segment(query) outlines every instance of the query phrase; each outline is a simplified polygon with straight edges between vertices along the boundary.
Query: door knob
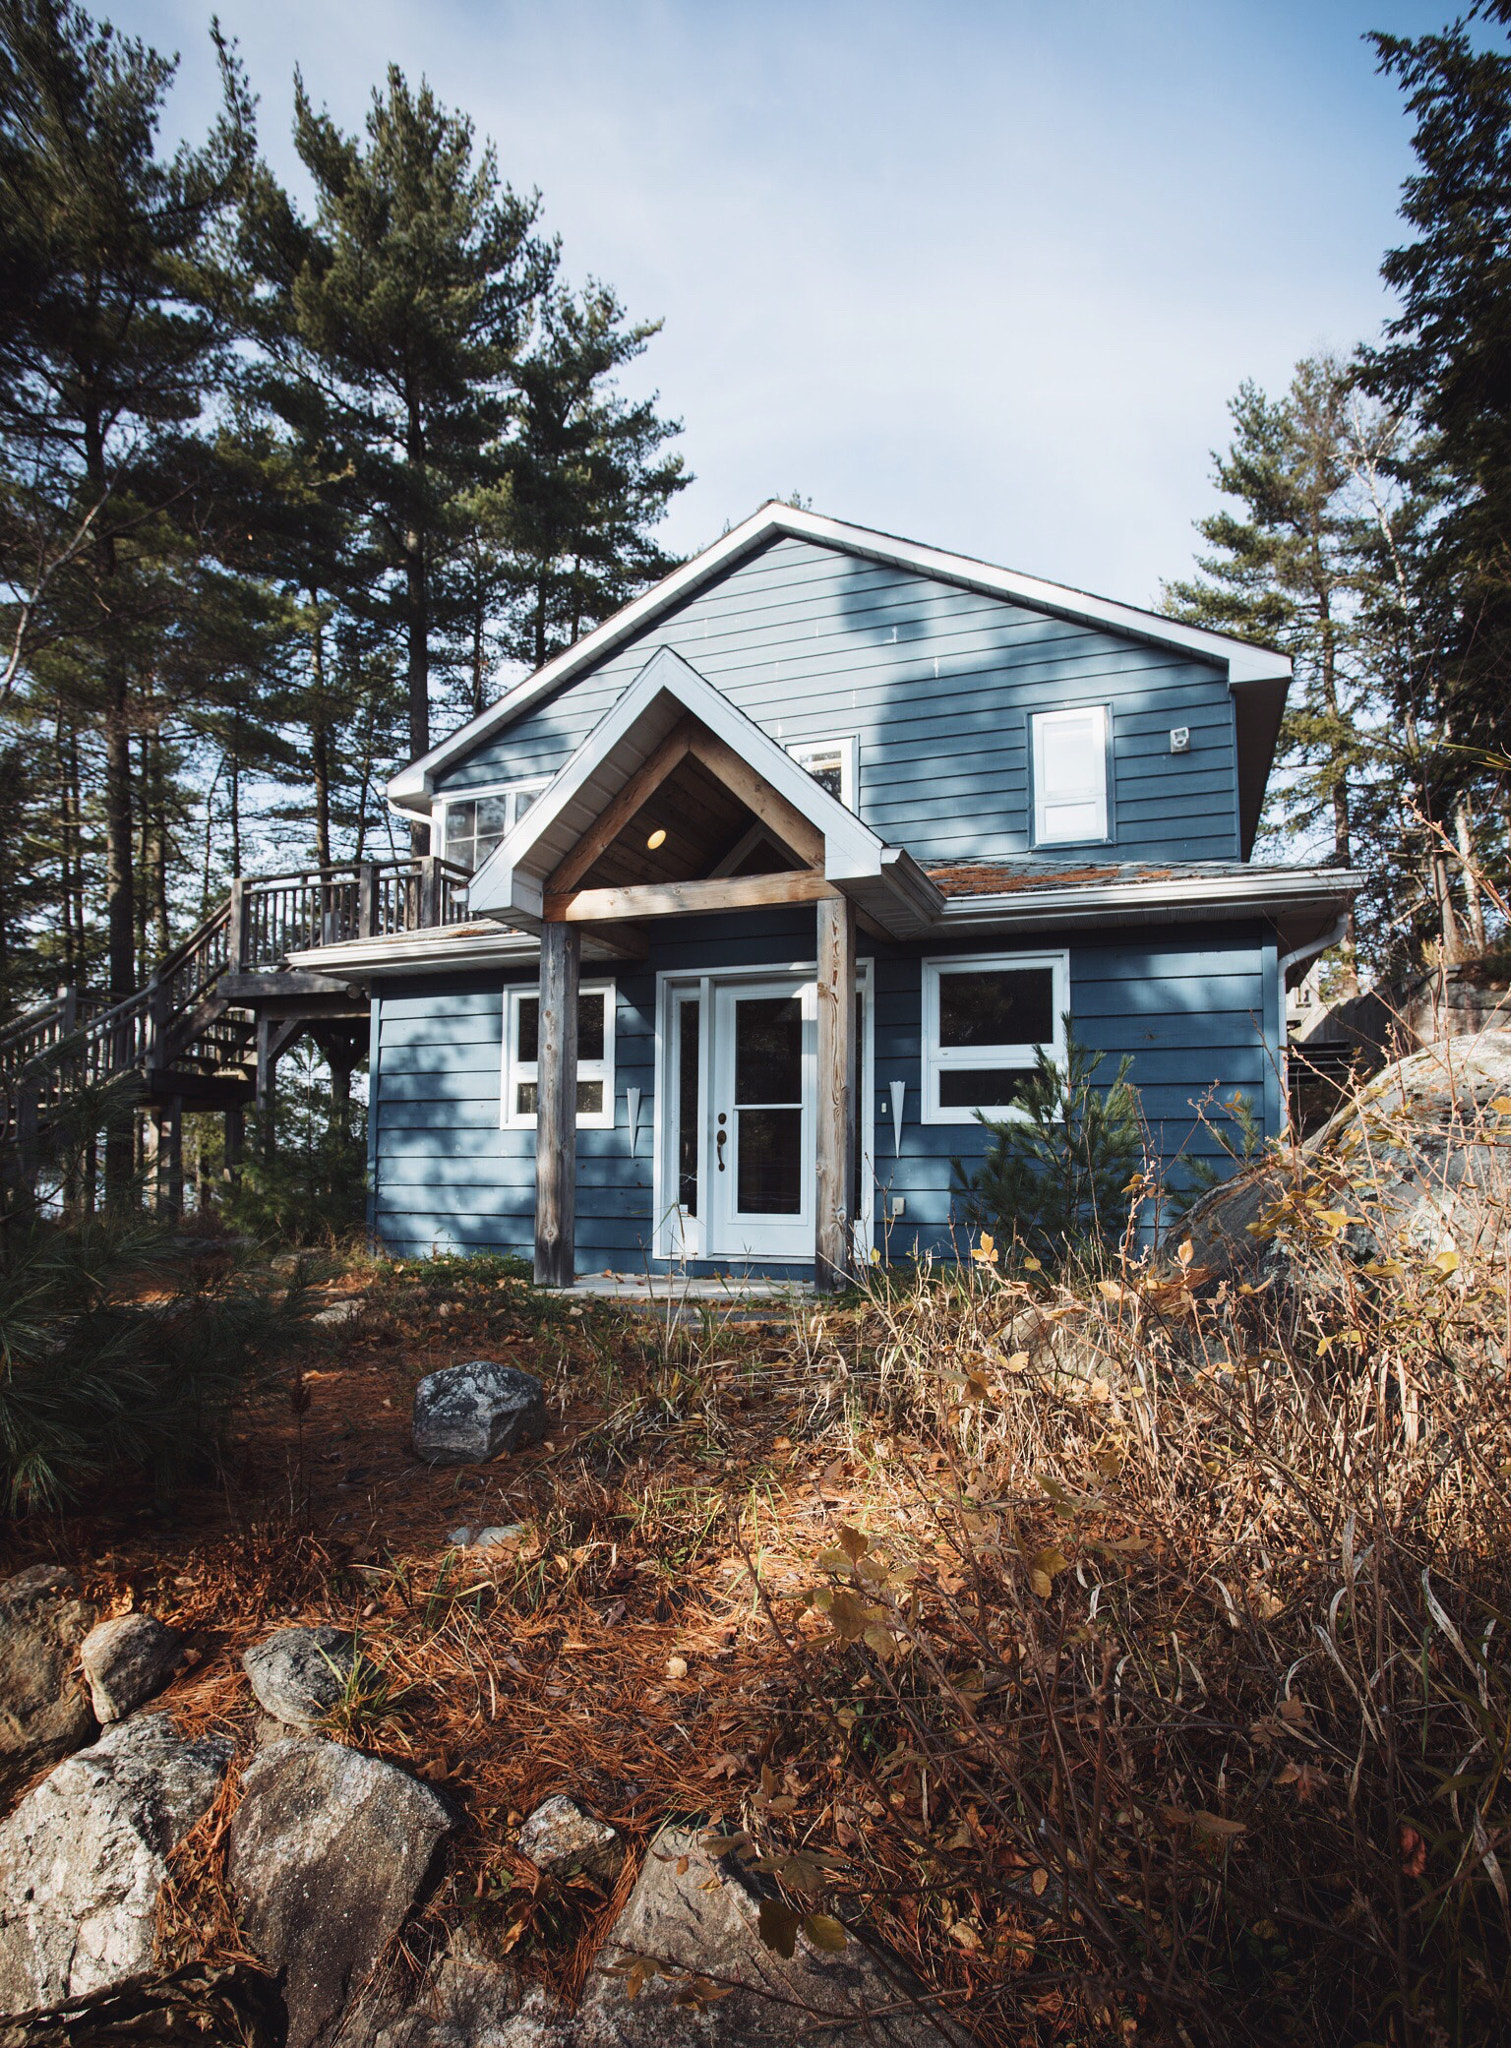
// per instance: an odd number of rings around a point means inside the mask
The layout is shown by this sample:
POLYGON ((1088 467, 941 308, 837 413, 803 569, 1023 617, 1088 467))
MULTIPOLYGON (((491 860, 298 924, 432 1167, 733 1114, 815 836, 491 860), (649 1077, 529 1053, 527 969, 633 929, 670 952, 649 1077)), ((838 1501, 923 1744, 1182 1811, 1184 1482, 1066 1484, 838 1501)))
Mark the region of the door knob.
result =
POLYGON ((717 1165, 719 1171, 725 1171, 725 1163, 724 1148, 728 1132, 723 1128, 719 1128, 716 1133, 717 1165))

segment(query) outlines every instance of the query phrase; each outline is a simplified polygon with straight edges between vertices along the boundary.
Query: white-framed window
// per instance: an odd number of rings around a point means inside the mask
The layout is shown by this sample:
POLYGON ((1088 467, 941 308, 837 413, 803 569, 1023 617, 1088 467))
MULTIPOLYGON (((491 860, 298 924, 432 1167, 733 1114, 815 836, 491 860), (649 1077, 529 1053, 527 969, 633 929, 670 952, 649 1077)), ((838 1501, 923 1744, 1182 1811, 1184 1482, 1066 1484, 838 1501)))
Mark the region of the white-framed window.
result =
POLYGON ((923 1122, 935 1124, 970 1124, 979 1110, 996 1119, 1013 1115, 1024 1080, 1032 1074, 1038 1049, 1063 1060, 1068 999, 1068 954, 1062 951, 1031 954, 989 955, 927 960, 922 965, 923 1122))
POLYGON ((855 735, 823 741, 807 741, 790 744, 787 752, 848 809, 855 811, 856 804, 858 741, 855 735))
POLYGON ((1030 715, 1033 797, 1033 838, 1036 846, 1107 840, 1108 834, 1108 713, 1106 705, 1093 705, 1030 715))
POLYGON ((537 777, 451 795, 440 799, 440 851, 445 859, 475 872, 529 808, 550 778, 537 777))
MULTIPOLYGON (((615 1117, 615 985, 612 981, 583 984, 579 990, 578 1031, 577 1128, 613 1128, 615 1117)), ((501 1113, 502 1129, 534 1129, 538 1099, 539 991, 529 985, 509 988, 505 991, 501 1113)))

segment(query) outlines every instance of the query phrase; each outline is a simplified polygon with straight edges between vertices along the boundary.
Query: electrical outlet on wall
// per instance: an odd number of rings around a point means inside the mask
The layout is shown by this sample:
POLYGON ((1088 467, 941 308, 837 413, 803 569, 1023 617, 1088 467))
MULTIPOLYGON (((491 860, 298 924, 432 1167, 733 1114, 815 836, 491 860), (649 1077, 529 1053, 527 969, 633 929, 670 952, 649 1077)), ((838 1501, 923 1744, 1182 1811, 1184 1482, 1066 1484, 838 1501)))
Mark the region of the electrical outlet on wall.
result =
POLYGON ((1170 730, 1170 750, 1172 754, 1185 753, 1190 750, 1190 727, 1182 726, 1170 730))

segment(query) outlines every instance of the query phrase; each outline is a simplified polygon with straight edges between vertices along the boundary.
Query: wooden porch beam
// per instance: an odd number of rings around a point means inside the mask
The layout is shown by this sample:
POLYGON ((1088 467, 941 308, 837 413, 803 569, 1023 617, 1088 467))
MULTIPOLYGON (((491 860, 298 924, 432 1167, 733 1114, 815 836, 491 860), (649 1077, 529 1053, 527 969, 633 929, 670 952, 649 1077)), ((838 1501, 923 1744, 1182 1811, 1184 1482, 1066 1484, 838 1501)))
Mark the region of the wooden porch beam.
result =
POLYGON ((802 861, 822 870, 825 854, 824 835, 723 741, 701 727, 694 732, 690 750, 694 757, 782 839, 802 861))
POLYGON ((693 721, 685 716, 617 795, 548 879, 546 887, 548 893, 570 892, 689 753, 693 737, 693 721))
POLYGON ((583 926, 582 937, 585 944, 591 943, 617 957, 633 961, 645 960, 649 953, 649 941, 646 934, 635 926, 621 924, 610 927, 583 926))
POLYGON ((856 1124, 856 932, 854 908, 847 898, 821 899, 817 914, 817 1096, 815 1281, 820 1290, 836 1291, 848 1284, 853 1268, 853 1239, 856 1124))
POLYGON ((546 930, 553 924, 599 923, 822 901, 838 895, 820 872, 796 870, 767 875, 580 890, 569 894, 548 895, 545 900, 546 930))
POLYGON ((541 935, 538 1024, 535 1239, 534 1281, 540 1286, 570 1286, 575 1278, 576 1106, 578 1053, 578 1005, 581 933, 573 924, 546 924, 541 935))

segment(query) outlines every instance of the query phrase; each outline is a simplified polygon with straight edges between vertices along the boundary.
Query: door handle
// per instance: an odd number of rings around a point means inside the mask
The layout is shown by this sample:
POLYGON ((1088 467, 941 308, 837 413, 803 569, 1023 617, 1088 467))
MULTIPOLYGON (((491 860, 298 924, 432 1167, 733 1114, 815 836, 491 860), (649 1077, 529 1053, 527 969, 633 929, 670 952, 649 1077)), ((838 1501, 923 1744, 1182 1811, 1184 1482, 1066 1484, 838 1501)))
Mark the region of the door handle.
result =
POLYGON ((721 1127, 716 1133, 717 1168, 721 1172, 725 1171, 725 1163, 724 1148, 727 1136, 727 1130, 721 1127))

